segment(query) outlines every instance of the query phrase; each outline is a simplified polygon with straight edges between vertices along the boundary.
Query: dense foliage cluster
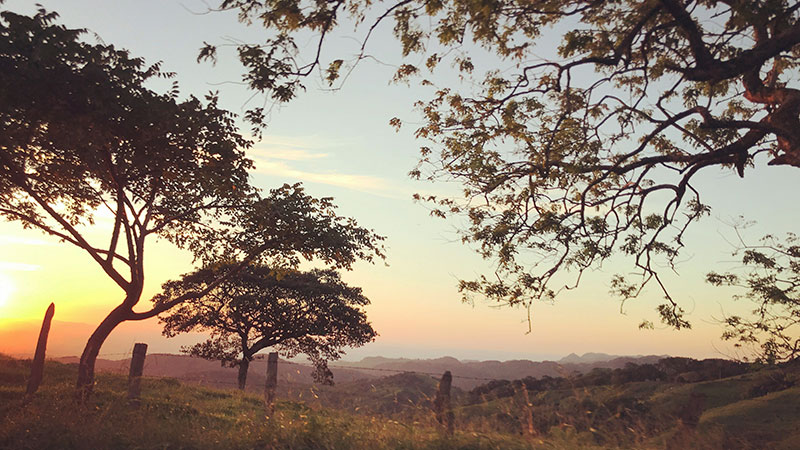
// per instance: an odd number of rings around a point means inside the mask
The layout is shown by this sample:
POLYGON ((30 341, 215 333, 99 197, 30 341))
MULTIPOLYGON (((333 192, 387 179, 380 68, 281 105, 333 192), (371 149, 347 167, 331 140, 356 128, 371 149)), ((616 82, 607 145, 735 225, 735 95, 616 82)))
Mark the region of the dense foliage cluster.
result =
POLYGON ((239 388, 244 389, 249 364, 262 349, 273 348, 289 358, 303 353, 316 367, 314 376, 317 381, 332 382, 332 373, 327 366, 327 361, 338 359, 344 347, 357 347, 371 341, 377 334, 368 323, 363 309, 369 302, 359 288, 349 286, 342 281, 338 273, 332 270, 281 273, 267 266, 246 266, 210 290, 206 290, 207 286, 232 268, 224 264, 200 269, 177 280, 165 283, 163 293, 155 298, 156 305, 167 303, 187 292, 206 291, 205 295, 185 301, 161 317, 165 335, 172 336, 189 331, 210 332, 210 339, 184 349, 186 353, 239 367, 239 388))

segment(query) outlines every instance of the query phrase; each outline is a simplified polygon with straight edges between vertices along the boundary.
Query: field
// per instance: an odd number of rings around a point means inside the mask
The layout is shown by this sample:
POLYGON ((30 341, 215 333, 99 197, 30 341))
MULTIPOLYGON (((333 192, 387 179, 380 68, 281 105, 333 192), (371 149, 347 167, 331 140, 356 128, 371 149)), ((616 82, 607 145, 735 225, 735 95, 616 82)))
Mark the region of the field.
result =
POLYGON ((796 385, 798 369, 790 367, 754 371, 718 380, 690 383, 651 381, 530 391, 535 434, 522 434, 519 398, 498 396, 491 388, 481 398, 462 392, 455 396, 456 433, 450 438, 440 431, 427 404, 436 380, 405 374, 370 382, 368 386, 358 390, 356 382, 318 391, 329 402, 278 401, 274 417, 266 418, 261 396, 189 385, 172 378, 144 378, 141 407, 131 408, 125 400, 127 377, 107 373, 99 375, 93 399, 86 405, 78 405, 72 396, 76 366, 48 361, 43 386, 29 405, 22 402, 30 362, 0 356, 0 448, 18 449, 59 448, 136 448, 185 449, 196 448, 343 449, 457 449, 606 448, 795 448, 800 439, 800 388, 796 385), (693 398, 702 400, 700 409, 689 408, 693 398))

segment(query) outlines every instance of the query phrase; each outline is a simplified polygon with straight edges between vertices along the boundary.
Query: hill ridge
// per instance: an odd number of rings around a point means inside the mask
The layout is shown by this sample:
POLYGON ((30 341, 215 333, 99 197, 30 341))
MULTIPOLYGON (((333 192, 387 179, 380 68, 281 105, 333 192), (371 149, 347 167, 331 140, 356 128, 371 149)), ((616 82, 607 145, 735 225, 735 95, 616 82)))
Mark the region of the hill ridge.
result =
MULTIPOLYGON (((588 372, 596 368, 623 368, 627 363, 650 364, 658 362, 663 356, 650 355, 637 357, 621 357, 593 362, 563 363, 551 361, 512 360, 462 361, 449 356, 429 359, 367 357, 358 362, 338 361, 329 364, 336 382, 377 379, 396 373, 412 372, 436 376, 449 370, 453 375, 453 385, 462 389, 471 389, 490 380, 510 380, 528 377, 540 378, 546 376, 555 377, 588 372)), ((219 362, 206 360, 181 354, 155 353, 147 355, 144 371, 145 376, 170 377, 224 387, 236 381, 237 368, 222 367, 219 362)), ((291 361, 279 359, 279 384, 300 385, 311 385, 313 368, 306 361, 291 361)), ((106 372, 127 373, 130 359, 110 360, 100 358, 96 364, 96 370, 106 372)), ((262 358, 251 362, 248 378, 248 386, 262 386, 265 377, 266 363, 262 358)), ((65 363, 78 363, 78 357, 61 357, 52 359, 65 363)))

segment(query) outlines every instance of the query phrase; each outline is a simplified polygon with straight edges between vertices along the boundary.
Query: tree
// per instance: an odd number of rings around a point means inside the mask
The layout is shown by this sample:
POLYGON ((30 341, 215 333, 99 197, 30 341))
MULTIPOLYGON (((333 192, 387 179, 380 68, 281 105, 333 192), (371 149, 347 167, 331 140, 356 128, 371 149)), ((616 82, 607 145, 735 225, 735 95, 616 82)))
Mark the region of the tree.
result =
MULTIPOLYGON (((476 293, 509 305, 526 305, 578 284, 583 271, 619 254, 630 258, 641 276, 633 281, 616 275, 611 288, 625 299, 638 295, 645 286, 655 281, 667 299, 658 309, 663 321, 677 328, 690 326, 659 275, 658 266, 674 267, 687 227, 710 211, 694 184, 698 174, 716 167, 743 175, 755 164, 800 166, 800 94, 795 71, 800 53, 800 4, 783 0, 649 0, 645 1, 551 0, 400 0, 380 2, 289 0, 222 0, 219 8, 239 10, 240 21, 262 23, 271 36, 265 42, 238 46, 239 58, 248 70, 243 79, 255 90, 269 93, 276 102, 291 99, 303 86, 303 78, 318 72, 331 83, 369 56, 370 39, 385 22, 390 22, 404 57, 393 80, 412 81, 435 88, 433 96, 417 103, 424 120, 415 135, 432 143, 421 147, 420 165, 410 173, 415 178, 459 181, 464 195, 445 198, 418 196, 432 205, 434 215, 466 217, 462 240, 478 245, 480 254, 496 263, 496 275, 459 283, 466 296, 476 293), (353 57, 326 54, 326 40, 341 23, 355 23, 362 45, 353 57), (436 74, 449 65, 466 81, 461 88, 436 86, 436 74), (306 43, 310 32, 317 39, 311 55, 303 54, 293 42, 300 36, 306 43), (567 281, 558 274, 574 273, 567 281), (469 52, 482 53, 474 61, 469 52)), ((216 46, 206 43, 199 57, 216 59, 216 46)))
POLYGON ((742 264, 749 269, 745 275, 730 272, 722 273, 712 272, 707 275, 707 281, 716 286, 731 286, 747 290, 743 295, 738 295, 736 299, 745 299, 755 304, 755 308, 750 316, 733 315, 723 319, 727 328, 722 337, 726 340, 734 340, 736 347, 755 346, 755 361, 769 364, 794 360, 800 357, 800 237, 790 232, 785 239, 781 240, 771 235, 765 236, 757 246, 744 246, 735 252, 733 256, 741 256, 742 264))
MULTIPOLYGON (((302 353, 309 357, 316 369, 314 376, 317 381, 332 382, 332 374, 326 365, 329 360, 338 359, 343 353, 343 347, 357 347, 373 340, 377 334, 368 322, 362 307, 370 303, 359 288, 347 286, 335 270, 279 273, 267 266, 249 265, 202 296, 184 302, 159 318, 164 325, 164 334, 169 337, 192 331, 211 332, 211 337, 207 340, 182 350, 187 353, 239 368, 238 379, 239 389, 244 389, 249 365, 259 351, 266 348, 275 348, 288 358, 302 353)), ((159 304, 193 291, 205 291, 209 284, 231 269, 228 264, 207 267, 185 275, 179 280, 165 283, 164 292, 154 299, 159 304)))
POLYGON ((382 257, 381 237, 336 214, 331 199, 308 197, 300 185, 285 185, 263 195, 249 183, 248 172, 253 163, 244 154, 251 143, 237 132, 234 115, 217 107, 217 97, 210 93, 205 103, 194 97, 179 102, 177 87, 161 95, 144 86, 154 78, 171 76, 112 46, 80 41, 83 30, 74 30, 55 24, 57 14, 40 9, 32 18, 3 10, 0 22, 0 216, 52 236, 81 249, 123 290, 122 298, 91 335, 81 356, 77 385, 82 396, 89 395, 94 381, 94 362, 105 339, 122 322, 153 317, 188 299, 206 294, 202 291, 186 293, 145 311, 134 310, 143 295, 145 244, 157 236, 191 252, 197 261, 219 260, 221 255, 238 263, 204 288, 209 291, 248 262, 269 262, 277 267, 292 267, 304 259, 318 258, 338 268, 349 268, 355 260, 382 257), (100 211, 111 213, 114 225, 105 227, 94 221, 100 211), (104 242, 91 240, 98 232, 107 232, 104 242))

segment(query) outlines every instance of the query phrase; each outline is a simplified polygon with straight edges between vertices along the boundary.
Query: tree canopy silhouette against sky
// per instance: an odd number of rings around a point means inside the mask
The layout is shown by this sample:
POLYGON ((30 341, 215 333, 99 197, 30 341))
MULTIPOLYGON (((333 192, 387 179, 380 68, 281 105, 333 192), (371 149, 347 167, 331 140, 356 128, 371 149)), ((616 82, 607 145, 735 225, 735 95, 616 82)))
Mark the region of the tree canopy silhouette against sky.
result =
POLYGON ((6 11, 0 13, 0 166, 0 216, 82 249, 123 292, 110 301, 112 308, 87 340, 79 365, 78 388, 88 394, 94 383, 94 363, 106 338, 121 322, 151 318, 190 298, 201 296, 251 261, 291 269, 305 259, 348 270, 355 261, 382 257, 381 237, 350 219, 338 216, 330 198, 317 199, 307 195, 299 184, 278 187, 264 194, 250 184, 247 170, 253 166, 244 151, 252 144, 238 133, 232 114, 217 107, 217 97, 178 99, 177 87, 161 95, 144 86, 150 78, 171 76, 111 45, 85 43, 83 30, 67 28, 57 23, 58 15, 42 9, 30 17, 6 11), (224 259, 235 263, 200 290, 188 292, 144 310, 135 310, 143 295, 145 274, 145 245, 157 237, 191 253, 200 265, 224 259), (113 225, 103 239, 91 235, 100 210, 113 216, 113 225))
MULTIPOLYGON (((266 40, 237 44, 238 58, 247 70, 242 80, 279 103, 301 94, 308 77, 319 74, 332 85, 369 56, 371 34, 378 26, 391 28, 403 51, 393 80, 435 86, 434 94, 417 102, 423 121, 414 134, 423 141, 419 166, 411 171, 411 177, 458 182, 464 189, 460 196, 421 195, 437 215, 463 217, 462 238, 495 263, 495 274, 460 282, 461 292, 476 293, 504 304, 530 306, 534 300, 553 298, 559 289, 576 287, 582 273, 619 253, 630 256, 639 276, 614 275, 610 288, 624 299, 635 297, 653 281, 667 300, 656 308, 663 322, 677 329, 689 326, 683 310, 662 279, 663 265, 669 270, 680 255, 687 227, 712 211, 695 182, 697 174, 712 167, 730 170, 742 178, 753 165, 800 167, 800 92, 797 88, 797 59, 800 55, 800 4, 784 1, 697 1, 663 0, 607 2, 588 0, 560 1, 447 1, 409 0, 369 3, 341 0, 332 2, 223 0, 219 8, 237 10, 240 21, 265 27, 266 40), (342 24, 356 23, 354 38, 361 40, 361 52, 354 57, 328 49, 329 34, 342 24), (480 70, 471 53, 480 46, 497 58, 495 66, 480 70), (441 65, 472 83, 454 87, 440 82, 441 65), (576 274, 568 284, 550 280, 563 271, 576 274), (315 45, 300 51, 297 39, 312 39, 315 45), (551 47, 550 56, 539 56, 544 46, 551 47)), ((216 59, 216 46, 206 43, 199 59, 216 59)), ((249 117, 258 123, 263 109, 255 107, 249 117)), ((399 129, 403 121, 394 118, 391 123, 399 129)))
MULTIPOLYGON (((192 331, 211 333, 207 340, 183 349, 185 353, 238 367, 239 390, 245 388, 249 364, 261 350, 269 348, 288 358, 302 354, 315 365, 313 376, 317 382, 333 383, 333 374, 328 368, 328 361, 340 359, 347 347, 358 347, 373 340, 377 334, 370 325, 362 308, 370 303, 359 288, 347 286, 335 270, 314 270, 306 272, 284 272, 265 266, 250 265, 240 270, 204 295, 187 301, 160 316, 160 321, 164 326, 164 334, 169 337, 192 331)), ((165 283, 163 292, 154 299, 157 305, 193 291, 200 291, 232 267, 224 264, 204 268, 185 275, 179 279, 165 283)))

